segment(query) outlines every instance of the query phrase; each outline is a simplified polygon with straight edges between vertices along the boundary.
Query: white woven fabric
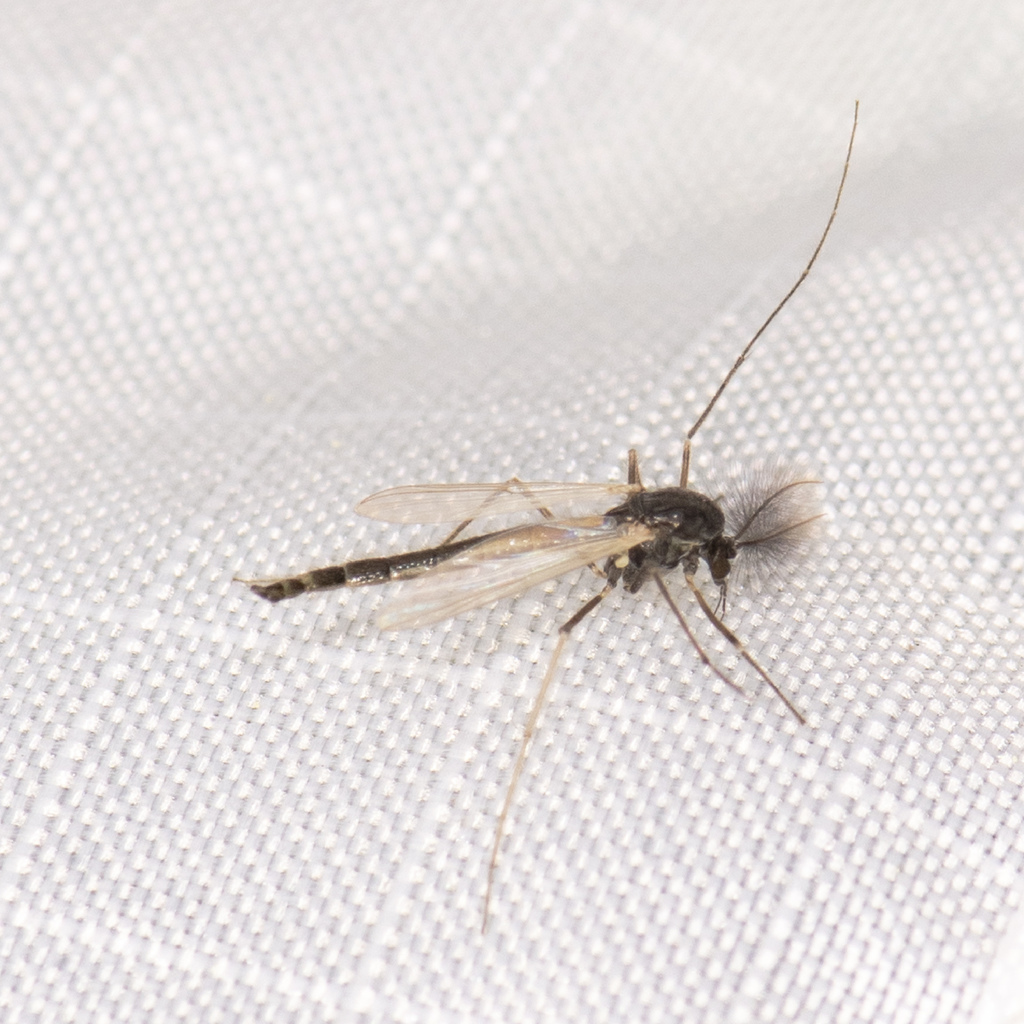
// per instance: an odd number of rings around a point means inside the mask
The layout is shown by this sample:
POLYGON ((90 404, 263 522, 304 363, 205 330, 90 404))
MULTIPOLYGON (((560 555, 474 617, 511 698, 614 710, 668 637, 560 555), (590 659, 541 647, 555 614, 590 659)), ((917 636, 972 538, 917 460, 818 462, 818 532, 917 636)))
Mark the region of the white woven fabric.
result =
POLYGON ((0 765, 0 1017, 7 1021, 290 1022, 1001 1022, 1024 1019, 1020 978, 1024 617, 1024 10, 1018 2, 817 3, 493 2, 65 4, 7 0, 0 37, 0 513, 0 765), (746 339, 796 277, 827 217, 857 97, 863 114, 845 201, 818 267, 751 357, 695 441, 695 485, 771 451, 805 458, 826 482, 829 542, 801 574, 732 597, 728 620, 811 720, 802 727, 707 629, 708 648, 751 694, 747 702, 707 674, 654 592, 612 597, 571 642, 509 817, 487 935, 479 931, 490 846, 513 759, 558 626, 596 586, 585 573, 426 631, 380 634, 372 623, 380 592, 331 592, 270 606, 233 581, 433 543, 444 529, 382 526, 354 516, 357 499, 381 487, 423 481, 622 478, 627 448, 639 448, 646 482, 674 482, 684 434, 746 339))

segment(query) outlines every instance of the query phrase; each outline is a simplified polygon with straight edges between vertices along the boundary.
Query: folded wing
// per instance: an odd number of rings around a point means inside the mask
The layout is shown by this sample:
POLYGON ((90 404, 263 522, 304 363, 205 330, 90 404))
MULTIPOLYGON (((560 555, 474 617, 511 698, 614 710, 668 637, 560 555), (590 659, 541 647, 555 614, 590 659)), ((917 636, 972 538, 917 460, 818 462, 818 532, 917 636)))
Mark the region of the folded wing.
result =
POLYGON ((369 518, 398 523, 436 523, 455 522, 511 513, 557 508, 576 503, 600 505, 602 511, 639 489, 636 485, 616 483, 534 482, 511 481, 504 483, 429 484, 403 486, 380 491, 362 500, 355 508, 358 513, 369 518))
POLYGON ((459 613, 519 594, 531 587, 592 563, 600 563, 608 557, 626 553, 630 548, 651 538, 651 532, 639 523, 620 523, 597 516, 535 524, 503 531, 444 562, 415 579, 404 582, 399 591, 378 613, 377 622, 384 629, 418 628, 449 618, 459 613))

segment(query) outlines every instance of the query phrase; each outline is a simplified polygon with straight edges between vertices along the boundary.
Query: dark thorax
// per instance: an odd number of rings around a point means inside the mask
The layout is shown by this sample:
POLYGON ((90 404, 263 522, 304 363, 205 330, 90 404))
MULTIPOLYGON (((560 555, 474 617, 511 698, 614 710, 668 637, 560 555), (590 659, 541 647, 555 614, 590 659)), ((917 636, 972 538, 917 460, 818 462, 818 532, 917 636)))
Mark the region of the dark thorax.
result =
POLYGON ((708 565, 713 581, 722 588, 729 573, 731 559, 735 557, 737 549, 732 539, 724 536, 725 516, 715 501, 698 492, 683 487, 638 491, 622 504, 608 511, 605 515, 619 522, 638 521, 657 532, 653 539, 629 550, 627 565, 609 566, 610 578, 620 580, 625 590, 635 594, 649 577, 652 570, 672 570, 681 564, 686 574, 694 574, 701 559, 708 565))

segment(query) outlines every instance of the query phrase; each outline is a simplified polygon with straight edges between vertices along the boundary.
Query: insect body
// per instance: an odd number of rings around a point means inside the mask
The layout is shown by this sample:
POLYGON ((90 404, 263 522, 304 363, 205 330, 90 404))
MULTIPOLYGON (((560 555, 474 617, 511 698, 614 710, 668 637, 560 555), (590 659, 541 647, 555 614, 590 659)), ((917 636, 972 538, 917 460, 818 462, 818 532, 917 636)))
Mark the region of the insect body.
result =
POLYGON ((774 466, 734 507, 731 523, 720 502, 688 487, 692 439, 759 338, 810 272, 834 221, 847 174, 857 120, 857 110, 841 179, 827 225, 801 276, 747 344, 685 438, 678 486, 648 489, 642 485, 636 451, 630 451, 626 484, 508 481, 500 483, 401 486, 379 492, 361 501, 355 510, 371 518, 400 523, 458 523, 442 544, 413 552, 359 560, 281 578, 245 581, 257 595, 274 602, 314 590, 405 581, 399 592, 378 612, 378 624, 385 629, 418 628, 520 593, 533 586, 590 565, 605 585, 559 627, 557 642, 529 716, 498 821, 490 859, 484 909, 486 927, 500 841, 532 736, 568 635, 619 584, 630 594, 653 582, 704 664, 728 685, 740 689, 706 654, 665 581, 665 573, 680 571, 702 614, 772 689, 801 723, 805 718, 723 620, 732 563, 747 549, 768 563, 800 543, 821 517, 815 480, 803 473, 774 466), (460 536, 473 520, 526 511, 540 512, 543 521, 466 538, 460 536), (604 502, 604 514, 558 519, 554 509, 604 502), (704 564, 718 593, 714 606, 706 597, 696 576, 704 564))
POLYGON ((655 581, 705 663, 727 683, 733 684, 706 656, 665 586, 662 574, 680 568, 704 613, 774 689, 800 721, 803 717, 707 603, 694 577, 703 561, 719 591, 718 607, 723 608, 731 565, 743 546, 790 544, 820 517, 815 494, 798 491, 818 483, 812 479, 781 479, 748 516, 735 537, 725 534, 726 516, 717 501, 684 486, 648 490, 641 485, 636 451, 629 452, 629 483, 605 485, 510 481, 499 484, 435 485, 392 488, 370 496, 356 507, 362 515, 390 521, 451 522, 470 514, 445 542, 434 547, 313 570, 295 576, 246 582, 257 595, 274 602, 311 591, 405 581, 407 586, 378 612, 378 625, 388 629, 424 627, 589 565, 606 580, 604 588, 560 628, 565 635, 618 585, 635 594, 649 581, 655 581), (472 520, 532 507, 547 517, 547 521, 461 539, 455 538, 472 520), (554 519, 550 506, 616 496, 625 499, 599 516, 554 519))
POLYGON ((697 492, 680 487, 648 491, 640 490, 606 514, 616 521, 642 523, 652 532, 651 539, 631 549, 625 566, 612 566, 621 577, 623 588, 634 594, 658 569, 673 570, 681 564, 689 575, 695 573, 701 560, 707 564, 714 582, 724 589, 731 564, 737 553, 735 542, 724 535, 725 517, 720 507, 711 499, 697 492))

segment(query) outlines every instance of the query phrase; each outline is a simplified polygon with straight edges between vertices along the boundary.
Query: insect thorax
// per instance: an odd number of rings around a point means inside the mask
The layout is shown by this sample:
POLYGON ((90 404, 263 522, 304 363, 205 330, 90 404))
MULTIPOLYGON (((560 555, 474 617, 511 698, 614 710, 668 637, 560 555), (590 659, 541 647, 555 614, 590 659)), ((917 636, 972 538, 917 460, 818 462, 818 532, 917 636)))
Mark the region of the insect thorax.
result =
POLYGON ((605 514, 621 521, 638 521, 657 530, 668 528, 678 541, 699 545, 703 545, 722 535, 725 527, 725 518, 723 512, 713 500, 693 490, 678 487, 640 491, 630 496, 627 501, 605 514))
POLYGON ((713 500, 702 494, 685 488, 674 487, 637 492, 621 505, 609 511, 607 515, 620 521, 638 521, 652 529, 656 536, 629 551, 629 564, 623 568, 621 579, 624 589, 635 593, 644 583, 652 570, 671 570, 681 565, 686 573, 695 573, 702 558, 707 564, 715 582, 721 585, 729 571, 731 559, 737 554, 735 544, 724 535, 725 519, 723 512, 713 500))

